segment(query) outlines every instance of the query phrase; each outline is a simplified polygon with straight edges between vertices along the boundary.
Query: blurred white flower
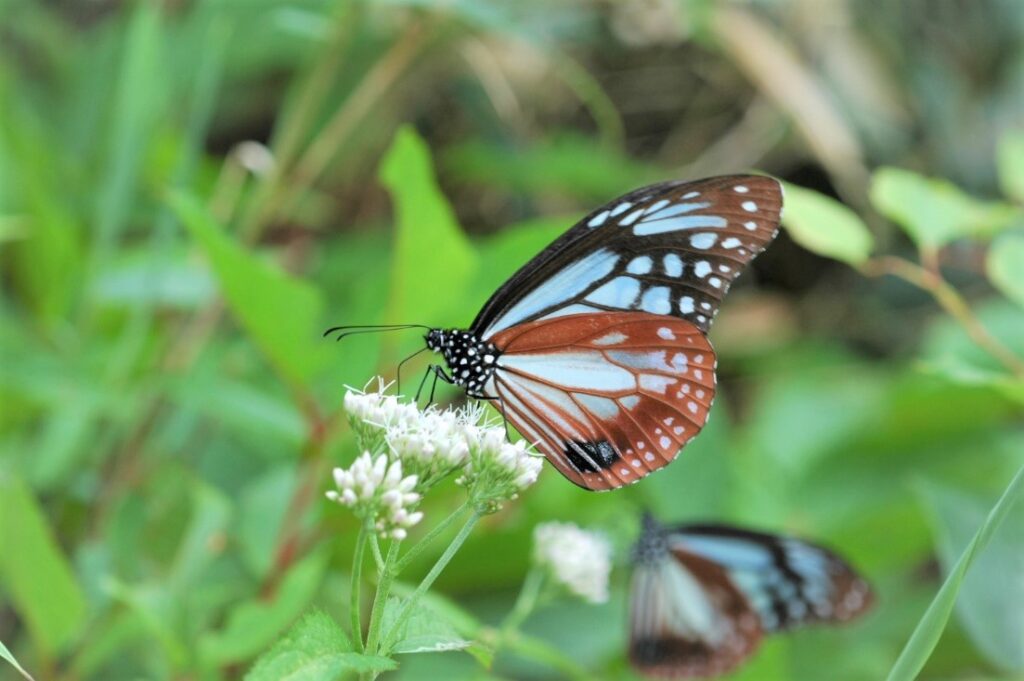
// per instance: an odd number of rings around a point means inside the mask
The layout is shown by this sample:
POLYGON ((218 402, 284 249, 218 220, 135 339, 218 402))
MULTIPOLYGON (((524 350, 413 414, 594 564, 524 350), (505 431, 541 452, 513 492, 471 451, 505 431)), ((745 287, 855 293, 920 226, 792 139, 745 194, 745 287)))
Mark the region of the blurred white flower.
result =
POLYGON ((571 592, 592 603, 602 603, 608 601, 608 583, 611 566, 611 546, 608 540, 601 534, 583 529, 572 523, 549 522, 538 525, 534 531, 534 559, 537 564, 550 570, 555 580, 567 587, 571 592))
POLYGON ((328 490, 325 495, 330 500, 352 508, 359 518, 375 518, 374 527, 381 535, 404 540, 408 528, 420 522, 423 516, 422 512, 410 510, 421 500, 421 495, 414 491, 418 480, 416 475, 403 476, 401 461, 389 461, 388 455, 382 454, 375 457, 367 452, 356 459, 348 469, 335 468, 333 474, 336 490, 328 490))

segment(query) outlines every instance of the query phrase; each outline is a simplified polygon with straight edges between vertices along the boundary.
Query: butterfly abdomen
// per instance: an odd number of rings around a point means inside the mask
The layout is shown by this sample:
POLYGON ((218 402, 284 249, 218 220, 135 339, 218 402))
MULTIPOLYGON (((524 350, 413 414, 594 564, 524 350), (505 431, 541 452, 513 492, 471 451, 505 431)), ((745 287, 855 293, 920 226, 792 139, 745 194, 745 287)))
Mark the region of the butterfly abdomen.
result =
POLYGON ((497 358, 502 354, 493 343, 481 340, 471 333, 460 329, 434 329, 427 334, 426 341, 428 348, 441 354, 447 365, 454 383, 463 388, 472 397, 486 397, 485 389, 494 374, 497 358))

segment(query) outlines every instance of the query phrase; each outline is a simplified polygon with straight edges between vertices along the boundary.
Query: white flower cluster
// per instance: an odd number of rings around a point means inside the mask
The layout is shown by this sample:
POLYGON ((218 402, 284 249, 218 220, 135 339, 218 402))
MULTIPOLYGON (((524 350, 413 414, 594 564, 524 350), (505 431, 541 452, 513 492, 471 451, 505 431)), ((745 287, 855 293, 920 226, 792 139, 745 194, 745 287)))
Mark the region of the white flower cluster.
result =
POLYGON ((337 490, 329 490, 326 494, 328 499, 352 508, 361 516, 368 514, 375 519, 375 528, 381 535, 397 539, 404 539, 408 528, 418 523, 423 517, 423 512, 409 510, 421 500, 421 495, 414 491, 418 480, 416 475, 403 476, 401 461, 390 461, 384 453, 375 457, 367 452, 356 459, 349 469, 334 468, 333 475, 337 490))
POLYGON ((418 522, 423 514, 412 510, 426 490, 446 476, 461 469, 462 473, 457 482, 466 487, 476 508, 485 513, 497 511, 504 501, 515 498, 519 492, 535 482, 542 466, 542 458, 531 455, 525 443, 508 444, 504 428, 483 423, 483 406, 473 405, 458 409, 421 409, 384 392, 389 386, 379 379, 375 390, 360 391, 351 389, 345 394, 344 407, 364 454, 348 469, 335 469, 336 491, 327 492, 329 498, 352 508, 361 517, 373 517, 378 531, 396 538, 404 537, 406 528, 418 522))
POLYGON ((538 565, 549 569, 555 580, 568 588, 571 592, 592 603, 600 603, 608 601, 608 583, 611 566, 611 544, 602 534, 582 529, 573 523, 548 522, 538 525, 534 531, 534 559, 538 565))
POLYGON ((517 498, 518 492, 535 483, 542 467, 542 457, 531 455, 526 443, 521 440, 515 443, 508 443, 503 427, 487 426, 467 428, 465 432, 469 453, 463 475, 457 480, 458 484, 464 485, 474 493, 479 507, 487 512, 493 512, 499 509, 503 500, 517 498))

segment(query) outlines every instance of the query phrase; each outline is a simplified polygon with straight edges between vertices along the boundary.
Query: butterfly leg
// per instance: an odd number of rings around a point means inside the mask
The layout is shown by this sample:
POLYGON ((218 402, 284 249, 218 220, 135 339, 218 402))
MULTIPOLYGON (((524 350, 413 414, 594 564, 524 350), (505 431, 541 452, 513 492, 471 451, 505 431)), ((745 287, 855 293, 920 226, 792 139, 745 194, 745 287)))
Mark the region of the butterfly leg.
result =
POLYGON ((445 373, 444 369, 440 365, 434 364, 432 367, 434 375, 434 380, 432 385, 429 399, 427 403, 428 406, 434 403, 434 396, 437 384, 437 380, 440 379, 449 384, 454 384, 454 378, 445 373))

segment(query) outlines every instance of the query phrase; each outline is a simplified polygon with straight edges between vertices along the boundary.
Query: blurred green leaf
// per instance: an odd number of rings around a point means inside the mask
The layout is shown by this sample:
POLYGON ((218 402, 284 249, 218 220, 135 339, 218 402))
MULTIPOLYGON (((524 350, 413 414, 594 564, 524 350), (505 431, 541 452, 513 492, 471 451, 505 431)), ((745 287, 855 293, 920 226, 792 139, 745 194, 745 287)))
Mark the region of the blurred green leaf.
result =
POLYGON ((1017 473, 986 517, 952 567, 938 592, 919 622, 887 677, 889 681, 913 681, 927 662, 942 635, 955 604, 959 591, 972 564, 985 548, 1014 505, 1024 496, 1024 467, 1017 473))
POLYGON ((1003 192, 1009 197, 1020 203, 1024 203, 1024 130, 1017 129, 1005 133, 999 141, 997 149, 997 162, 1000 182, 1003 192))
POLYGON ((1024 308, 1024 236, 1017 234, 1007 234, 995 240, 990 249, 987 257, 986 268, 988 276, 993 285, 1011 300, 1024 308))
POLYGON ((13 655, 1 641, 0 644, 0 658, 1 658, 9 662, 24 678, 30 681, 34 681, 33 677, 21 666, 13 655))
POLYGON ((158 249, 120 250, 108 265, 96 275, 91 283, 90 295, 98 304, 112 306, 155 306, 185 309, 194 309, 212 300, 215 288, 209 268, 191 258, 184 248, 162 248, 158 249))
MULTIPOLYGON (((1024 669, 1024 582, 1021 578, 1024 573, 1024 505, 1017 512, 1009 514, 1001 526, 993 534, 988 546, 977 558, 962 583, 956 605, 957 611, 974 643, 996 666, 1008 670, 1024 669)), ((957 558, 985 518, 987 505, 948 486, 930 483, 921 485, 921 493, 934 518, 933 527, 939 556, 944 572, 948 575, 953 569, 957 558)))
POLYGON ((36 645, 48 656, 63 650, 80 632, 86 615, 86 602, 75 575, 54 538, 45 516, 28 486, 16 478, 0 476, 0 575, 6 592, 11 597, 15 610, 24 619, 36 645))
POLYGON ((228 304, 255 342, 284 377, 301 385, 305 385, 323 361, 324 346, 320 345, 322 299, 319 291, 307 282, 289 276, 276 265, 249 252, 226 235, 205 208, 192 197, 182 193, 173 193, 170 200, 173 208, 209 258, 228 304))
MULTIPOLYGON (((392 654, 456 651, 468 648, 472 643, 461 637, 447 620, 425 602, 419 601, 404 624, 391 651, 392 654)), ((404 599, 392 597, 386 603, 382 622, 383 632, 390 632, 406 601, 404 599)))
POLYGON ((260 657, 245 677, 246 681, 334 681, 346 672, 358 674, 371 673, 375 674, 397 668, 396 664, 388 658, 351 652, 351 645, 341 628, 325 612, 314 610, 302 618, 289 632, 268 651, 260 657))
POLYGON ((206 635, 201 642, 200 655, 206 666, 220 666, 246 659, 266 648, 309 604, 322 580, 327 560, 327 552, 317 551, 304 559, 290 569, 268 598, 257 598, 240 603, 230 611, 223 629, 206 635))
POLYGON ((903 228, 919 247, 939 248, 959 238, 992 236, 1020 219, 1020 210, 1005 203, 980 201, 966 194, 950 182, 926 177, 910 171, 889 167, 874 172, 870 193, 871 201, 877 210, 903 228))
POLYGON ((427 145, 410 126, 399 130, 381 165, 379 177, 389 190, 395 207, 396 229, 389 311, 391 319, 405 323, 437 324, 458 309, 461 298, 477 267, 475 252, 462 231, 449 204, 437 185, 427 145))
POLYGON ((873 238, 867 227, 857 214, 836 200, 817 192, 787 183, 785 189, 783 223, 794 240, 803 247, 819 255, 839 260, 852 265, 859 265, 866 261, 873 248, 873 238))

